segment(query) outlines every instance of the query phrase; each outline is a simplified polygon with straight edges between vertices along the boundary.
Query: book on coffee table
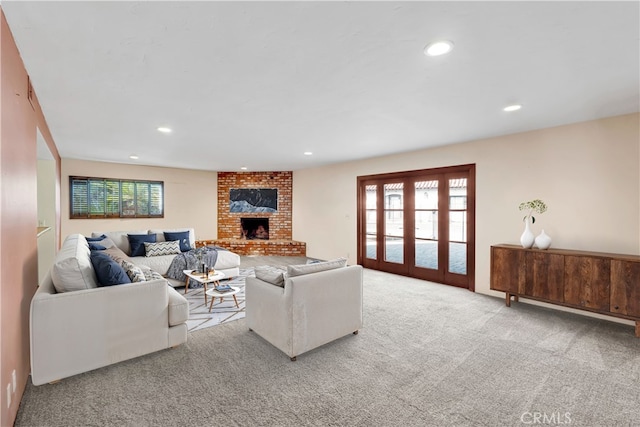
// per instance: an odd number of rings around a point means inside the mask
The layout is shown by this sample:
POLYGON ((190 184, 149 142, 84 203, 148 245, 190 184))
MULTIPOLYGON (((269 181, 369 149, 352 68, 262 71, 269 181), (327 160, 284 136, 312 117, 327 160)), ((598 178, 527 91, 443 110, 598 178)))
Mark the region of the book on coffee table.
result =
POLYGON ((219 292, 228 292, 233 291, 233 288, 228 285, 229 284, 226 284, 222 285, 217 285, 215 286, 215 290, 219 292))

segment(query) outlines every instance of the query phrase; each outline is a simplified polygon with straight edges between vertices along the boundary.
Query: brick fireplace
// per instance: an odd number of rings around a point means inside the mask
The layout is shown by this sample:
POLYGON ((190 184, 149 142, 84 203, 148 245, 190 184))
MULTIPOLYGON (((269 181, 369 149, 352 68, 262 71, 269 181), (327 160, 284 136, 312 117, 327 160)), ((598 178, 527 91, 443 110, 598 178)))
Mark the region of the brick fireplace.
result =
POLYGON ((202 244, 211 244, 223 247, 242 255, 267 255, 306 256, 306 243, 292 240, 292 199, 293 175, 291 171, 279 171, 275 172, 218 172, 218 240, 198 242, 202 244), (232 189, 277 189, 277 209, 273 211, 241 212, 231 212, 230 193, 232 189))

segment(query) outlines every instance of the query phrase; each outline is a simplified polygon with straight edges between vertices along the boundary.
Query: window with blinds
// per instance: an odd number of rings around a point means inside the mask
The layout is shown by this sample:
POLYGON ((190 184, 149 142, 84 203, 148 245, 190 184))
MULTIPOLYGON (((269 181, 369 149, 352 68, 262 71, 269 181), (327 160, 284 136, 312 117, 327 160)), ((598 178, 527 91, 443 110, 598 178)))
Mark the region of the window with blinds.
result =
POLYGON ((116 179, 70 176, 70 219, 113 218, 137 218, 164 217, 164 201, 163 182, 159 181, 121 180, 116 179))

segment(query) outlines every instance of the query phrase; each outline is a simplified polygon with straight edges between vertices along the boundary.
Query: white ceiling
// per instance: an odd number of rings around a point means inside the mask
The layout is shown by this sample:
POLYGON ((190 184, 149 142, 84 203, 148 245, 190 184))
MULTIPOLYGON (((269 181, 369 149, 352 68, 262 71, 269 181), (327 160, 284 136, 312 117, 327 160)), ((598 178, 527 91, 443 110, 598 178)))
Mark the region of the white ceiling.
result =
POLYGON ((127 2, 3 1, 2 6, 62 157, 219 171, 256 170, 293 170, 512 133, 640 111, 640 2, 127 2), (422 53, 426 43, 443 38, 456 44, 450 55, 429 58, 422 53), (522 103, 522 110, 506 114, 501 108, 511 103, 522 103), (167 135, 156 131, 157 126, 169 126, 175 131, 167 135), (141 157, 135 162, 127 157, 133 153, 141 157))

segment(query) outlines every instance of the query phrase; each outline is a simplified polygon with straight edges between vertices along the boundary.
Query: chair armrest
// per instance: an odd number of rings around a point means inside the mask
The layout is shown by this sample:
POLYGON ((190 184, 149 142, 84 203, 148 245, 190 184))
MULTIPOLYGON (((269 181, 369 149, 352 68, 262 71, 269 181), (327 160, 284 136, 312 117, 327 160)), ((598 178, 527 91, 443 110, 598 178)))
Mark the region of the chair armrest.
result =
POLYGON ((348 334, 355 332, 362 328, 363 320, 363 306, 362 267, 357 265, 293 277, 285 280, 285 288, 291 288, 292 325, 293 355, 297 355, 348 334))
POLYGON ((254 277, 247 277, 245 284, 245 292, 246 318, 247 326, 278 348, 287 353, 290 351, 291 343, 291 302, 290 293, 285 293, 285 289, 279 286, 268 283, 254 277))

